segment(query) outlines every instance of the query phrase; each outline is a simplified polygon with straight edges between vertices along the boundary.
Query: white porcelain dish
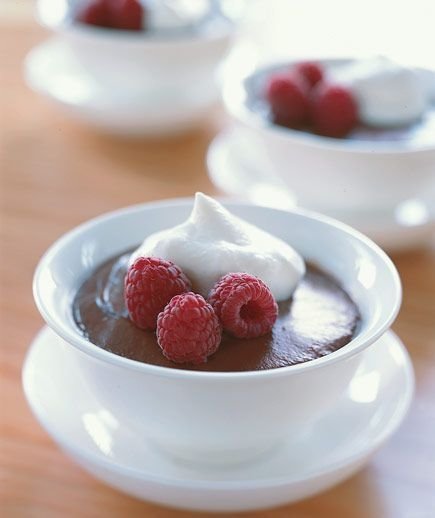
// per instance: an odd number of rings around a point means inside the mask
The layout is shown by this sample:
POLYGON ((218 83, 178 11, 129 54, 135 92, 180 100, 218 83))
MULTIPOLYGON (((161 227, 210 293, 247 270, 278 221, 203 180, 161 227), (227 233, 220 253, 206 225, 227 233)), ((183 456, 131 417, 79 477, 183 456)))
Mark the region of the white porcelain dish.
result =
MULTIPOLYGON (((390 208, 409 198, 415 197, 435 179, 435 105, 430 112, 430 122, 434 132, 425 132, 425 138, 399 141, 388 141, 337 139, 329 138, 302 131, 285 128, 272 123, 252 108, 255 99, 261 98, 266 78, 274 70, 290 67, 290 63, 286 65, 270 65, 243 76, 227 75, 224 87, 223 96, 226 108, 230 115, 250 133, 252 147, 269 165, 271 169, 295 194, 300 205, 321 211, 390 208)), ((342 63, 349 60, 322 60, 326 66, 342 63)))
POLYGON ((35 47, 27 56, 24 67, 27 83, 33 90, 43 95, 56 104, 75 120, 95 128, 100 131, 121 136, 154 136, 174 134, 188 130, 199 124, 204 118, 212 105, 217 102, 219 94, 213 75, 203 82, 201 91, 194 89, 179 92, 174 96, 172 88, 160 88, 153 92, 138 88, 128 92, 122 87, 111 87, 103 82, 98 82, 80 63, 76 57, 59 37, 55 37, 35 47))
POLYGON ((186 219, 192 208, 192 199, 167 201, 134 206, 107 214, 83 224, 65 235, 50 248, 38 264, 34 279, 34 295, 39 310, 50 327, 71 346, 83 380, 98 400, 124 424, 173 455, 193 461, 229 463, 252 458, 275 445, 292 431, 321 417, 340 397, 354 374, 362 358, 361 353, 383 335, 395 319, 401 303, 401 285, 396 269, 385 253, 367 238, 350 228, 329 218, 299 210, 289 212, 242 204, 228 204, 229 209, 237 215, 291 243, 306 259, 315 262, 338 279, 359 307, 363 319, 358 334, 348 345, 327 356, 298 365, 262 371, 218 373, 172 369, 141 363, 115 355, 92 344, 83 337, 73 321, 71 307, 72 298, 83 281, 96 267, 109 258, 134 247, 148 234, 174 225, 186 219))
POLYGON ((78 8, 80 2, 57 1, 54 7, 52 0, 37 0, 36 5, 36 15, 40 23, 56 33, 55 39, 37 46, 26 59, 25 74, 29 86, 58 104, 72 117, 103 132, 124 136, 157 136, 177 133, 189 130, 196 125, 219 99, 218 71, 231 45, 236 29, 236 23, 219 12, 210 11, 201 24, 182 31, 133 31, 108 29, 75 22, 73 11, 78 8))
POLYGON ((313 495, 341 481, 359 469, 397 428, 403 420, 412 399, 413 387, 413 373, 411 363, 404 347, 395 335, 388 332, 363 354, 363 359, 349 386, 329 412, 313 427, 305 427, 297 438, 287 437, 281 446, 256 462, 216 469, 177 462, 161 454, 152 445, 103 406, 85 384, 81 383, 81 372, 74 360, 74 351, 46 327, 35 339, 29 350, 23 369, 23 384, 26 397, 33 412, 40 423, 65 452, 91 474, 115 488, 138 498, 169 506, 205 511, 247 511, 285 504, 313 495))
MULTIPOLYGON (((216 187, 228 195, 240 200, 244 199, 257 204, 286 209, 296 206, 296 198, 283 181, 271 172, 268 164, 263 162, 250 151, 252 143, 243 128, 233 128, 218 134, 210 145, 207 154, 207 167, 210 178, 216 187)), ((419 193, 417 198, 406 200, 392 208, 372 210, 368 208, 358 210, 352 209, 339 210, 329 209, 324 214, 340 220, 354 227, 372 239, 380 246, 389 251, 400 251, 413 248, 430 246, 435 240, 435 177, 432 192, 428 190, 419 193)))
POLYGON ((67 47, 84 69, 98 81, 113 89, 133 90, 138 87, 152 91, 171 87, 173 96, 190 88, 198 88, 198 82, 206 80, 215 73, 216 69, 228 50, 235 31, 234 23, 222 16, 209 17, 198 28, 172 34, 165 31, 131 31, 103 28, 74 22, 74 5, 62 0, 58 0, 58 6, 54 9, 51 0, 39 0, 36 4, 36 12, 39 22, 59 34, 67 47))

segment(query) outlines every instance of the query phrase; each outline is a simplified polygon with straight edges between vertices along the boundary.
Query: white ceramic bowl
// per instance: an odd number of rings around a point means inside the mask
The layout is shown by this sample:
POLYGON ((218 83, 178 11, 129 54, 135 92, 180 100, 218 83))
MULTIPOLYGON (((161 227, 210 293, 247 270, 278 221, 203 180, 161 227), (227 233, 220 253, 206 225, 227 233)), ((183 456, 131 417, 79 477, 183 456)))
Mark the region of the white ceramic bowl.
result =
POLYGON ((138 244, 149 233, 172 226, 184 220, 190 212, 193 202, 189 199, 154 203, 135 206, 104 215, 83 224, 59 239, 41 259, 34 276, 34 296, 39 310, 50 327, 71 346, 83 377, 77 383, 85 383, 101 403, 120 421, 145 436, 165 451, 191 461, 216 462, 231 462, 253 458, 311 421, 317 419, 335 403, 346 388, 361 360, 361 353, 387 330, 397 315, 401 300, 401 285, 396 269, 385 253, 367 238, 343 224, 322 216, 298 210, 291 212, 249 205, 227 204, 234 213, 289 242, 307 259, 315 262, 338 279, 359 307, 362 315, 362 324, 357 336, 346 346, 322 358, 302 364, 264 371, 217 373, 172 369, 141 363, 115 355, 92 344, 82 336, 73 321, 71 303, 81 283, 105 260, 138 244))
MULTIPOLYGON (((435 129, 432 137, 420 140, 387 141, 335 139, 283 127, 272 123, 252 109, 252 102, 261 98, 266 79, 272 71, 290 67, 290 63, 266 66, 243 76, 228 75, 224 88, 224 101, 227 109, 234 119, 249 131, 252 142, 252 148, 268 165, 271 174, 281 178, 295 194, 299 204, 305 207, 322 211, 337 209, 351 210, 377 208, 391 208, 409 198, 417 197, 435 182, 435 129)), ((349 60, 322 60, 326 66, 342 63, 349 60)))
POLYGON ((235 22, 220 17, 193 32, 164 33, 140 31, 113 30, 73 22, 73 13, 83 1, 77 0, 70 2, 59 0, 54 7, 52 0, 38 0, 36 7, 37 16, 40 22, 57 33, 55 38, 36 47, 26 59, 25 73, 28 84, 35 90, 45 95, 65 109, 72 117, 103 132, 125 136, 137 135, 150 136, 173 134, 189 130, 196 126, 219 98, 218 74, 219 68, 229 48, 235 32, 235 22))
POLYGON ((163 90, 156 94, 139 91, 125 95, 125 88, 109 88, 105 85, 97 82, 80 64, 61 38, 56 37, 42 43, 30 51, 25 61, 24 70, 26 81, 33 90, 43 95, 62 109, 72 118, 102 132, 122 136, 153 136, 174 134, 185 131, 196 126, 203 120, 218 96, 218 89, 212 77, 207 82, 202 82, 203 88, 202 92, 192 91, 177 92, 174 96, 163 94, 163 90))
POLYGON ((163 103, 166 95, 172 99, 179 92, 182 96, 187 89, 200 91, 202 83, 214 75, 218 66, 228 50, 234 31, 234 25, 229 21, 218 21, 194 32, 186 32, 170 35, 140 31, 114 30, 73 22, 73 13, 79 2, 67 4, 64 0, 59 0, 59 5, 53 10, 52 0, 39 0, 37 4, 37 17, 42 24, 57 32, 82 66, 98 81, 113 89, 123 88, 133 92, 139 90, 155 98, 158 93, 163 103))

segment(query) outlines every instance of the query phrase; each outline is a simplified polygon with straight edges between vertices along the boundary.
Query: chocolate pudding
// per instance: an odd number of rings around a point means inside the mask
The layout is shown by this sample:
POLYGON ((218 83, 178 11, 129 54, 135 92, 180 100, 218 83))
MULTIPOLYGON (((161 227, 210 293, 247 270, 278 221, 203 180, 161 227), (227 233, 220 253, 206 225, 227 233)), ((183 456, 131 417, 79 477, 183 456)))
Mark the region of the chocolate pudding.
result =
POLYGON ((279 304, 279 316, 272 330, 268 335, 252 339, 237 339, 224 333, 219 349, 202 365, 175 364, 165 357, 158 346, 155 332, 141 330, 130 321, 124 304, 123 287, 130 251, 103 263, 82 285, 73 301, 73 314, 75 322, 85 337, 94 344, 115 354, 138 361, 155 365, 174 368, 207 371, 247 371, 279 368, 312 360, 333 352, 350 342, 358 327, 360 316, 357 306, 333 278, 313 265, 307 263, 307 272, 290 299, 279 304))

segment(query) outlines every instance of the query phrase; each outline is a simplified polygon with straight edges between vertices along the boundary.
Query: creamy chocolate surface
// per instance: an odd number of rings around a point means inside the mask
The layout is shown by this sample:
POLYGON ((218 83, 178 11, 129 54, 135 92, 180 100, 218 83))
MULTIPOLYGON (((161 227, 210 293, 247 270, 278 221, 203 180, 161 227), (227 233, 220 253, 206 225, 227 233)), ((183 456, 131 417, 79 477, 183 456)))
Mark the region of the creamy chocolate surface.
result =
POLYGON ((85 337, 95 345, 118 355, 142 362, 167 367, 207 371, 245 371, 271 369, 304 362, 324 356, 346 345, 353 337, 358 327, 360 316, 356 305, 334 279, 313 265, 307 264, 307 272, 290 299, 279 304, 279 316, 270 334, 254 339, 237 339, 224 333, 219 349, 204 365, 177 364, 165 358, 158 345, 155 332, 141 330, 130 321, 124 304, 123 293, 124 278, 130 252, 105 262, 81 286, 73 302, 73 314, 75 322, 85 337))

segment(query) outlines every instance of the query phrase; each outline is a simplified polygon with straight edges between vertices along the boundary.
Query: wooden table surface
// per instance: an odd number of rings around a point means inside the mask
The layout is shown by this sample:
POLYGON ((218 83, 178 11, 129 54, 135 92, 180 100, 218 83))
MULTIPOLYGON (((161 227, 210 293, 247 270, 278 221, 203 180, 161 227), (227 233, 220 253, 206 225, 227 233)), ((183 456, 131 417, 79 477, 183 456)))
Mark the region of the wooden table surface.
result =
MULTIPOLYGON (((169 197, 190 195, 198 189, 211 194, 216 192, 207 177, 204 162, 207 145, 226 121, 220 111, 213 113, 200 130, 192 134, 164 141, 122 141, 97 135, 67 120, 56 108, 27 89, 22 81, 22 61, 27 51, 47 34, 28 23, 0 26, 0 76, 1 266, 1 424, 0 453, 1 457, 0 514, 7 517, 185 517, 193 513, 170 510, 133 499, 107 487, 84 472, 60 451, 32 416, 23 396, 20 377, 22 363, 29 344, 43 323, 33 303, 31 291, 32 274, 39 257, 56 238, 75 225, 103 212, 130 204, 169 197)), ((393 256, 402 278, 404 289, 403 307, 394 328, 408 347, 416 372, 416 397, 410 412, 400 429, 359 474, 323 494, 291 506, 249 514, 256 517, 348 517, 427 518, 435 516, 435 254, 433 250, 420 250, 393 256)))

